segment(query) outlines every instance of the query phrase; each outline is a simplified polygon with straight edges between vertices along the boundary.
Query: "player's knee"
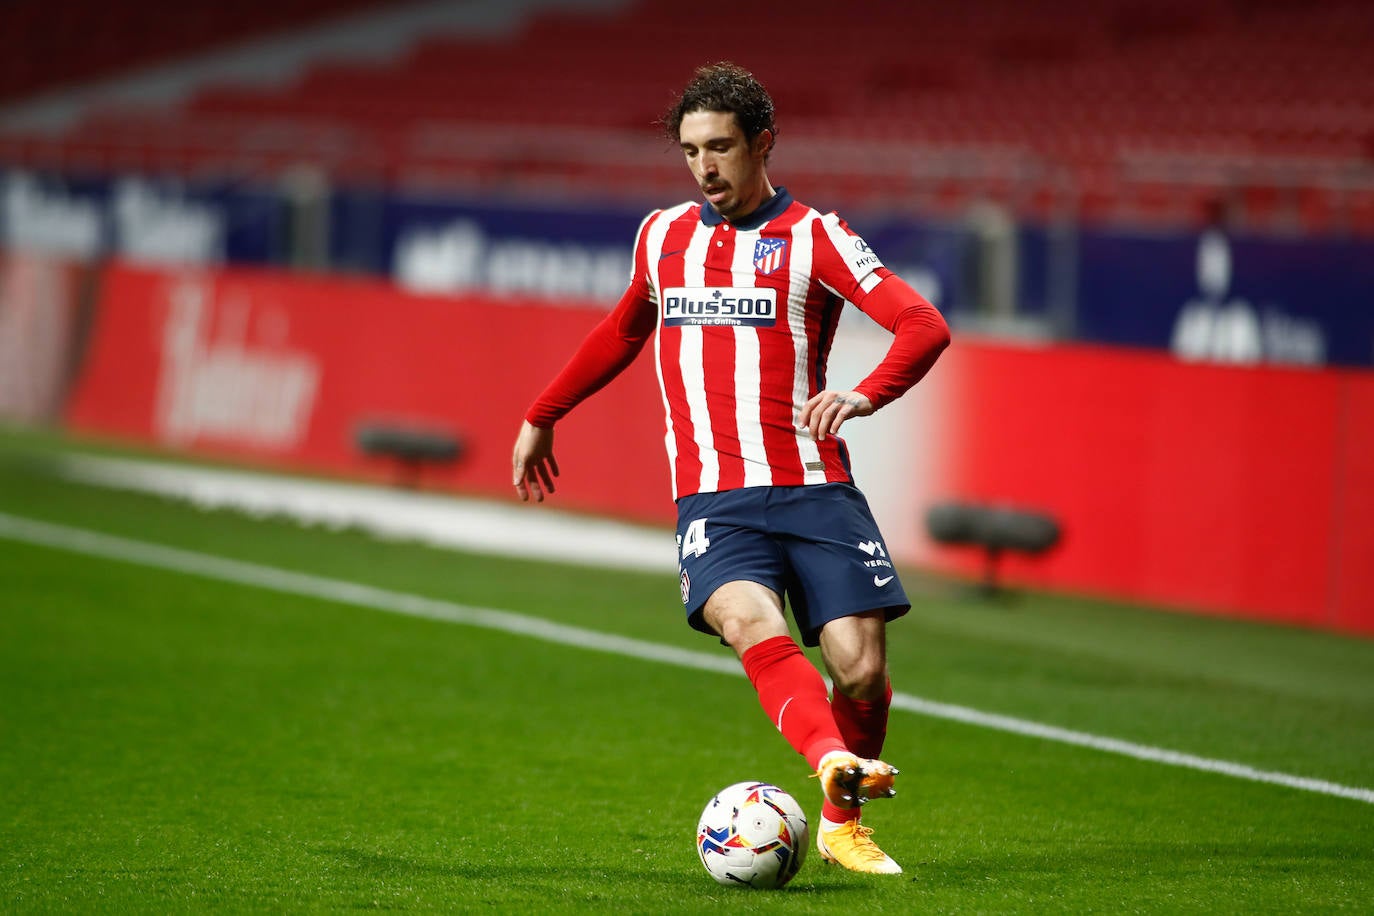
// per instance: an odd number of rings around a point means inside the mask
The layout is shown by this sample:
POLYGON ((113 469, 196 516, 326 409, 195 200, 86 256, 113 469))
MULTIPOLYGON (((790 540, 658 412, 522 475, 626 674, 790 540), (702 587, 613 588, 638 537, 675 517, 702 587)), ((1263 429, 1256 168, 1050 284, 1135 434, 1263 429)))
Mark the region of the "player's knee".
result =
POLYGON ((705 618, 727 644, 741 654, 754 645, 779 635, 787 635, 786 622, 779 613, 771 612, 769 608, 758 606, 744 606, 736 604, 709 608, 705 618))
POLYGON ((751 582, 737 582, 724 585, 714 593, 703 608, 703 618, 721 637, 726 643, 741 653, 751 646, 774 636, 788 634, 787 625, 782 613, 780 599, 772 592, 751 582))
POLYGON ((754 645, 776 636, 787 634, 786 623, 775 616, 762 613, 736 613, 730 614, 718 615, 713 624, 723 640, 738 652, 742 653, 754 645))
POLYGON ((839 669, 830 671, 835 690, 852 699, 869 702, 882 698, 886 693, 888 678, 885 660, 877 657, 861 656, 852 660, 839 669))

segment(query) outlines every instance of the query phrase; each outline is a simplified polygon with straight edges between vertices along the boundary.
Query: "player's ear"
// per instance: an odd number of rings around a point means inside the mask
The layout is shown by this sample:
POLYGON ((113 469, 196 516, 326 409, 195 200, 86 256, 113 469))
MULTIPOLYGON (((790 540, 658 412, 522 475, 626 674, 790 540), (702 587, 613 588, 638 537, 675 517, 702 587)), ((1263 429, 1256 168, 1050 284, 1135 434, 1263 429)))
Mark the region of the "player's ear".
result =
POLYGON ((774 135, 772 131, 765 128, 754 138, 753 145, 753 150, 755 157, 762 160, 767 158, 771 151, 775 141, 774 135))

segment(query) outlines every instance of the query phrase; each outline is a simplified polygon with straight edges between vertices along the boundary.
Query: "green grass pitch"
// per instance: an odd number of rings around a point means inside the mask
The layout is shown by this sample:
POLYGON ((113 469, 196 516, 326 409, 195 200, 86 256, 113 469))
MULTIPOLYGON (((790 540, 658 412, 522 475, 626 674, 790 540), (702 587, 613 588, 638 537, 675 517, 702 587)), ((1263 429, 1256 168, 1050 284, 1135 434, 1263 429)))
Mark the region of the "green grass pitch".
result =
MULTIPOLYGON (((865 818, 907 874, 869 878, 823 865, 813 849, 795 882, 777 893, 720 888, 702 871, 691 842, 698 813, 717 788, 752 777, 782 784, 815 816, 820 797, 802 762, 767 723, 745 679, 224 581, 0 538, 0 911, 17 912, 287 911, 374 908, 444 911, 673 913, 738 912, 1368 912, 1374 904, 1374 805, 895 711, 886 756, 903 768, 898 799, 872 804, 865 818)), ((1348 786, 1374 787, 1374 641, 1045 595, 984 603, 915 577, 918 607, 890 632, 894 687, 906 694, 1348 786)), ((682 623, 674 578, 467 555, 222 512, 206 514, 170 501, 79 486, 53 477, 31 459, 61 443, 11 432, 0 436, 0 513, 443 600, 499 609, 707 653, 728 652, 682 623)))

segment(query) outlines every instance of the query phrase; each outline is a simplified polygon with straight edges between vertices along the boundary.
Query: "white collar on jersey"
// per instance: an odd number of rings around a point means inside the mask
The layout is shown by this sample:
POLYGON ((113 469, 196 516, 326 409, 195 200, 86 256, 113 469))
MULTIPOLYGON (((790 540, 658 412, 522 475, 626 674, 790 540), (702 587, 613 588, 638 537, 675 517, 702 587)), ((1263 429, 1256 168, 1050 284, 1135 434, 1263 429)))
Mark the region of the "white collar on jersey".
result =
MULTIPOLYGON (((785 187, 779 186, 775 190, 775 194, 744 219, 730 224, 737 229, 746 230, 756 229, 781 214, 792 202, 791 196, 785 187)), ((725 220, 708 200, 701 204, 700 220, 704 225, 712 227, 720 225, 725 220)))

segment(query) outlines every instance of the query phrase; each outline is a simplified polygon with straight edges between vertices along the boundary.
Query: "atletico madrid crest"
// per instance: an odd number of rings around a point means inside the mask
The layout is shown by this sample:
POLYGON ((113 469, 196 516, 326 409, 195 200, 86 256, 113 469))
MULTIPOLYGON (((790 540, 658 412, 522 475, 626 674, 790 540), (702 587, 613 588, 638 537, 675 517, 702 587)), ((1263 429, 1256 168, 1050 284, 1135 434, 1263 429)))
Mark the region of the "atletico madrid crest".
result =
POLYGON ((758 273, 765 276, 770 275, 782 267, 786 259, 788 240, 779 238, 762 238, 756 241, 754 252, 753 262, 758 273))

